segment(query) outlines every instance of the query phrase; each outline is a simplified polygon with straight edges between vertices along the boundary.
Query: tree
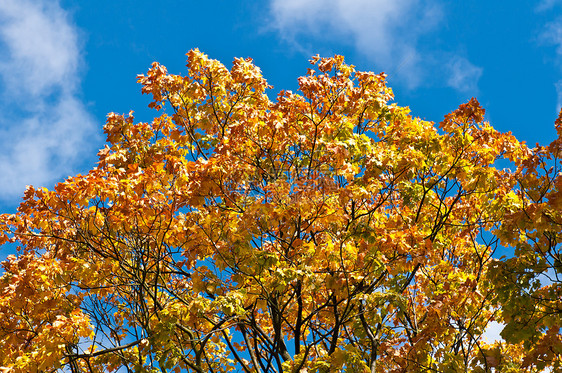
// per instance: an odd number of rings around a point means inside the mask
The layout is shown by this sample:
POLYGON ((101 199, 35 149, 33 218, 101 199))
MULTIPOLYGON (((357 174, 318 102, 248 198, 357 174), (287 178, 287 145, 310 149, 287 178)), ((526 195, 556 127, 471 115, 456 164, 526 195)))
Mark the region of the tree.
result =
MULTIPOLYGON (((135 123, 132 115, 109 114, 104 128, 108 143, 99 153, 99 164, 86 174, 69 178, 52 189, 28 187, 17 213, 0 217, 1 243, 18 243, 20 253, 5 260, 0 299, 0 365, 7 371, 136 372, 304 372, 347 371, 351 372, 482 371, 506 367, 530 369, 537 367, 523 347, 544 345, 545 338, 556 339, 560 316, 559 302, 557 312, 533 336, 508 339, 511 344, 488 345, 482 335, 490 321, 499 320, 512 328, 513 312, 530 282, 504 280, 510 269, 528 266, 522 254, 516 258, 518 267, 492 257, 498 245, 514 245, 521 235, 521 252, 530 253, 531 242, 545 231, 559 237, 557 201, 543 208, 554 220, 543 219, 540 233, 531 214, 523 225, 518 215, 558 193, 559 177, 553 173, 546 193, 535 174, 546 149, 532 151, 509 134, 498 133, 483 119, 484 111, 474 98, 446 117, 438 126, 411 116, 408 109, 395 104, 384 74, 357 71, 340 57, 311 59, 314 68, 298 80, 300 93, 281 91, 273 103, 265 93, 270 87, 250 59, 235 59, 230 70, 195 49, 188 53, 187 76, 171 75, 158 63, 137 79, 153 100, 149 106, 163 112, 150 123, 135 123), (517 172, 495 168, 499 161, 517 164, 517 172)), ((560 363, 559 351, 544 355, 544 367, 560 363)), ((561 258, 555 241, 548 258, 561 258)), ((526 304, 538 304, 533 296, 525 298, 526 304)), ((553 269, 560 271, 559 261, 551 261, 553 269)))
POLYGON ((496 233, 504 246, 512 246, 515 250, 515 255, 503 261, 495 260, 491 267, 490 274, 494 283, 496 302, 501 305, 501 318, 506 325, 502 335, 508 342, 521 345, 525 351, 522 363, 523 367, 536 366, 539 370, 551 366, 557 371, 562 370, 562 336, 560 332, 562 320, 562 173, 560 156, 562 156, 562 110, 554 123, 559 137, 547 146, 536 146, 531 154, 518 162, 519 166, 516 173, 518 201, 514 209, 507 211, 501 227, 496 233))

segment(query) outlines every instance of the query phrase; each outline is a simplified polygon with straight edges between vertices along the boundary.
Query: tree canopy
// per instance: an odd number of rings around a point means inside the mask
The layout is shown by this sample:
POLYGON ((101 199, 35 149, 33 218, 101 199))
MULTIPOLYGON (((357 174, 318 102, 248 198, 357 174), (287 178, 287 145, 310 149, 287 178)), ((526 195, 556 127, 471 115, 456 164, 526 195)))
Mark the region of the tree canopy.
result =
POLYGON ((6 372, 154 372, 406 372, 437 371, 441 372, 536 371, 548 367, 562 370, 562 281, 562 171, 559 156, 562 149, 562 118, 555 122, 559 137, 548 146, 528 147, 509 133, 500 133, 484 120, 484 110, 474 98, 446 116, 439 125, 410 116, 409 108, 397 105, 383 75, 357 71, 340 56, 328 58, 313 57, 307 74, 298 79, 299 92, 281 91, 273 101, 267 96, 269 85, 251 59, 235 59, 231 70, 195 49, 188 53, 187 76, 169 74, 165 67, 155 62, 146 75, 137 76, 143 92, 154 98, 149 106, 161 112, 151 123, 136 123, 132 115, 109 114, 104 129, 108 141, 95 167, 86 174, 71 177, 51 189, 28 187, 17 213, 0 216, 0 244, 17 244, 19 253, 6 258, 0 283, 0 370, 6 372), (505 325, 502 342, 489 342, 482 335, 492 321, 505 325), (514 249, 512 257, 498 258, 497 249, 514 249))

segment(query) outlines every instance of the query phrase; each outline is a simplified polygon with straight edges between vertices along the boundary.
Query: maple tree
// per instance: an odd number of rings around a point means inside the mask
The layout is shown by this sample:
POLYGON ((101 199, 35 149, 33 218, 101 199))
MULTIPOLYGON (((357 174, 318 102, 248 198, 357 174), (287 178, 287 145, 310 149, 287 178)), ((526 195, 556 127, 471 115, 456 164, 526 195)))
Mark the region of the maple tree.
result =
POLYGON ((549 367, 562 371, 562 335, 559 330, 562 325, 562 248, 561 244, 562 232, 562 172, 560 158, 562 154, 562 111, 555 122, 558 138, 547 146, 536 146, 528 157, 521 159, 516 173, 518 200, 514 208, 508 210, 501 228, 496 232, 503 245, 515 248, 515 255, 503 261, 495 261, 490 270, 491 277, 495 287, 495 295, 501 306, 502 319, 506 326, 501 335, 509 342, 523 346, 526 352, 522 357, 522 367, 536 366, 539 370, 549 367))
POLYGON ((559 366, 562 352, 559 330, 561 320, 560 189, 558 154, 562 140, 561 119, 557 123, 560 138, 547 147, 528 148, 511 135, 497 132, 483 119, 484 111, 474 98, 447 116, 438 126, 411 116, 408 108, 397 106, 382 74, 357 71, 340 56, 311 59, 314 68, 298 80, 300 92, 281 91, 274 102, 265 94, 270 87, 250 59, 235 59, 231 70, 195 49, 188 53, 187 76, 173 75, 158 63, 137 79, 162 114, 149 123, 135 123, 132 115, 109 114, 104 128, 108 143, 99 153, 99 164, 86 174, 68 178, 51 189, 28 187, 17 213, 0 216, 1 243, 17 243, 20 251, 3 262, 0 297, 0 369, 4 371, 139 372, 317 372, 332 371, 369 372, 530 370, 559 366), (495 320, 506 324, 505 342, 489 344, 482 336, 489 323, 495 320), (515 257, 500 260, 493 257, 498 246, 515 247, 515 257), (516 172, 495 167, 500 160, 516 165, 516 172), (551 276, 549 283, 540 283, 541 276, 551 276))

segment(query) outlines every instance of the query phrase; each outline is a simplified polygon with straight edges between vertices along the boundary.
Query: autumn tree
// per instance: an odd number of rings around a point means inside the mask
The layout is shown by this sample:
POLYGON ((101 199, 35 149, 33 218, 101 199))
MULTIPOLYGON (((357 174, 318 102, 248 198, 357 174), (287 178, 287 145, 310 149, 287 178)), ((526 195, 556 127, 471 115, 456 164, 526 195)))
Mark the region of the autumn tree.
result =
POLYGON ((411 116, 408 108, 397 106, 382 74, 357 71, 340 57, 311 59, 314 68, 298 80, 299 92, 281 91, 273 102, 266 93, 270 87, 250 59, 235 59, 231 70, 195 49, 188 53, 187 76, 171 75, 158 63, 138 79, 144 93, 152 95, 151 107, 163 113, 150 123, 136 123, 130 115, 109 114, 104 128, 108 144, 99 153, 99 164, 86 174, 69 178, 52 189, 28 187, 17 213, 0 217, 1 242, 18 244, 18 254, 5 260, 0 293, 0 365, 5 371, 138 372, 307 372, 347 371, 351 372, 490 371, 495 368, 533 369, 560 363, 560 282, 540 290, 533 280, 539 273, 560 274, 560 179, 557 154, 560 140, 547 148, 530 150, 511 135, 497 132, 484 119, 484 111, 474 98, 446 117, 438 126, 411 116), (488 324, 495 319, 514 329, 520 322, 533 322, 502 345, 488 345, 482 336, 488 324), (515 258, 502 261, 493 258, 497 246, 517 246, 515 258), (496 166, 500 160, 517 165, 517 171, 499 170, 496 166), (548 353, 544 347, 553 339, 557 350, 548 353), (540 367, 529 352, 542 354, 540 367), (523 303, 525 319, 514 315, 523 303), (532 312, 538 307, 548 318, 532 312))
MULTIPOLYGON (((524 349, 521 364, 524 368, 535 367, 541 370, 547 367, 562 371, 562 335, 560 331, 562 324, 562 125, 562 110, 554 125, 559 137, 547 146, 537 145, 528 156, 517 161, 516 184, 517 202, 512 209, 508 210, 501 227, 496 233, 503 245, 514 248, 515 255, 502 261, 496 260, 491 264, 490 275, 494 284, 496 301, 500 305, 501 319, 506 325, 501 335, 509 342, 524 349)), ((502 353, 500 346, 495 346, 496 360, 506 360, 505 352, 509 355, 510 349, 502 353)))

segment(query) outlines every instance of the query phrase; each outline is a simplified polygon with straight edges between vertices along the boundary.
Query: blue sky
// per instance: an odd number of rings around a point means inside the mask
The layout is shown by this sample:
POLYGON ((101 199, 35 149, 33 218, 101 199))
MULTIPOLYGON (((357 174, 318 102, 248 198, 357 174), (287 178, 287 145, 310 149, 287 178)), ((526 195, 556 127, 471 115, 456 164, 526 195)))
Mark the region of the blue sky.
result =
POLYGON ((530 144, 547 144, 555 138, 553 122, 562 103, 562 0, 517 1, 507 2, 419 0, 257 0, 157 1, 0 0, 0 209, 13 212, 27 184, 50 187, 69 175, 87 172, 95 163, 97 150, 103 146, 102 126, 107 113, 134 110, 139 120, 149 121, 155 114, 146 108, 148 97, 142 96, 135 77, 147 70, 153 61, 159 61, 173 73, 185 73, 185 52, 196 47, 229 66, 234 57, 252 57, 275 90, 297 88, 297 78, 306 72, 309 56, 342 54, 360 70, 388 73, 398 104, 410 107, 415 116, 437 122, 448 112, 475 95, 487 110, 487 118, 499 131, 510 131, 530 144))

